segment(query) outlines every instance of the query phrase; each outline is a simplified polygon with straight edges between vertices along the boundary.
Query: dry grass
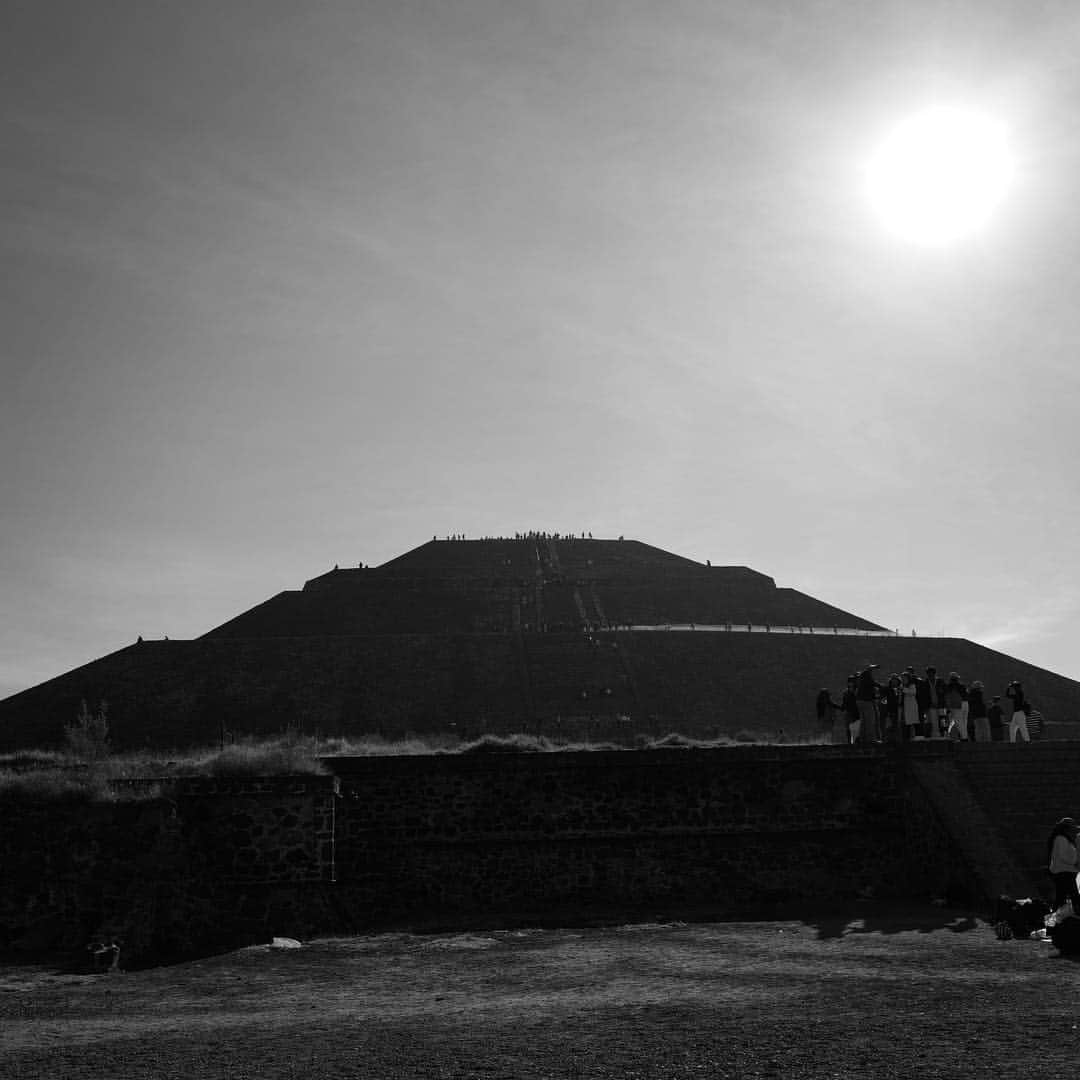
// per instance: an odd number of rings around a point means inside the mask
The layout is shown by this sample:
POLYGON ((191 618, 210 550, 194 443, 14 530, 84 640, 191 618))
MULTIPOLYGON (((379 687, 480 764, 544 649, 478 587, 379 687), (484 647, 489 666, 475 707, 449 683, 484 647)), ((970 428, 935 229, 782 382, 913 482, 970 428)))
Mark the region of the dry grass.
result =
POLYGON ((282 738, 277 740, 242 742, 196 757, 186 759, 178 767, 179 775, 198 775, 218 777, 295 775, 320 774, 326 771, 319 757, 319 743, 315 740, 282 738))
MULTIPOLYGON (((631 749, 608 742, 579 742, 559 743, 545 737, 519 733, 502 735, 487 734, 466 743, 452 736, 425 736, 391 740, 376 736, 353 739, 338 737, 329 739, 292 735, 274 739, 246 740, 225 747, 183 751, 121 753, 83 759, 69 751, 28 750, 0 756, 0 801, 115 801, 155 798, 167 793, 170 780, 192 776, 225 777, 315 775, 327 772, 326 758, 449 754, 548 753, 631 749)), ((633 749, 700 748, 823 742, 820 737, 783 739, 762 732, 742 731, 713 739, 697 739, 673 732, 657 738, 639 738, 633 749)))
POLYGON ((0 770, 0 803, 23 802, 85 802, 106 801, 110 796, 108 781, 96 773, 75 770, 39 769, 40 770, 17 772, 0 770))
POLYGON ((442 736, 438 735, 412 736, 400 739, 389 739, 376 735, 353 739, 340 736, 318 741, 318 752, 321 756, 334 757, 361 756, 412 756, 456 752, 462 745, 461 740, 451 735, 442 736))
POLYGON ((12 753, 0 754, 0 770, 8 771, 23 772, 41 769, 58 768, 70 762, 70 756, 60 751, 32 749, 16 751, 12 753))

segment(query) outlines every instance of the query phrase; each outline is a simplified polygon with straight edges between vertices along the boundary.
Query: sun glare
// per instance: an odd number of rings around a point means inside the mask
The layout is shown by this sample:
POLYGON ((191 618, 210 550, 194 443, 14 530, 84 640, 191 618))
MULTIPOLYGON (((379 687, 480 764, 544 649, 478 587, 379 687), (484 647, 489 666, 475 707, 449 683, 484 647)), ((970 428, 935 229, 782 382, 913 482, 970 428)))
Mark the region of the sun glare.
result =
POLYGON ((943 245, 980 230, 1006 195, 1014 170, 1004 128, 987 114, 955 107, 937 107, 911 116, 885 139, 870 162, 867 175, 870 200, 887 227, 906 241, 929 245, 943 245))

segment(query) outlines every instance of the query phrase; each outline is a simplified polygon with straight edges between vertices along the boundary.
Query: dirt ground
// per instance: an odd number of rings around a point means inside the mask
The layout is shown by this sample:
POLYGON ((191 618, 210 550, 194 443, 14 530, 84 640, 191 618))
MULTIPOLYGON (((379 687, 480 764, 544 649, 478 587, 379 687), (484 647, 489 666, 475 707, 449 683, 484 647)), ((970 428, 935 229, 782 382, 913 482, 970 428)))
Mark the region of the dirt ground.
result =
POLYGON ((998 941, 989 925, 955 910, 863 911, 832 920, 695 924, 663 923, 604 928, 387 935, 310 941, 297 950, 256 947, 180 965, 115 975, 73 975, 46 964, 0 964, 0 1077, 30 1080, 81 1078, 188 1080, 306 1077, 389 1078, 638 1078, 867 1077, 1032 1078, 1070 1075, 1080 1057, 1080 965, 1033 941, 998 941))

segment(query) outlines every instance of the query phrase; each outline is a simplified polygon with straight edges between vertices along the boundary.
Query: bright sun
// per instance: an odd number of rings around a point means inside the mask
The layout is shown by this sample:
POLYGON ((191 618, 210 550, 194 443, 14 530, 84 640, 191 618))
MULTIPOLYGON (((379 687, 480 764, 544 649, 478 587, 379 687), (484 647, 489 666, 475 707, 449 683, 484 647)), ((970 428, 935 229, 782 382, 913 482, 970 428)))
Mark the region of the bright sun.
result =
POLYGON ((956 107, 936 107, 916 114, 907 119, 882 143, 868 166, 869 197, 886 225, 904 240, 929 245, 944 245, 980 229, 1006 194, 1014 171, 1004 128, 984 113, 956 107))

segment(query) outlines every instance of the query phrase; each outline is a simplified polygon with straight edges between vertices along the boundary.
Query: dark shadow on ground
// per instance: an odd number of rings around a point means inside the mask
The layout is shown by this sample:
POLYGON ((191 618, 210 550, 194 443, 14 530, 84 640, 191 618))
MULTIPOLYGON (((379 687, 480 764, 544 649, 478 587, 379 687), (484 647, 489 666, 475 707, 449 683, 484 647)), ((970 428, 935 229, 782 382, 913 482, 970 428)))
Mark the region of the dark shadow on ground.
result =
POLYGON ((854 901, 826 906, 818 902, 785 902, 733 908, 699 902, 636 905, 599 912, 569 906, 509 913, 455 913, 447 917, 411 918, 392 925, 355 929, 355 934, 398 931, 425 934, 476 932, 520 929, 599 928, 632 924, 797 922, 814 929, 819 940, 835 939, 854 934, 896 934, 910 932, 929 934, 943 929, 957 934, 990 928, 986 915, 973 906, 938 906, 928 903, 869 901, 854 901))
POLYGON ((961 933, 987 928, 987 923, 966 909, 947 908, 934 906, 902 907, 879 905, 855 905, 846 911, 800 918, 801 922, 816 929, 818 940, 834 939, 855 934, 931 933, 942 930, 961 933))

